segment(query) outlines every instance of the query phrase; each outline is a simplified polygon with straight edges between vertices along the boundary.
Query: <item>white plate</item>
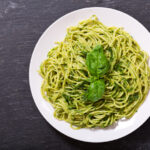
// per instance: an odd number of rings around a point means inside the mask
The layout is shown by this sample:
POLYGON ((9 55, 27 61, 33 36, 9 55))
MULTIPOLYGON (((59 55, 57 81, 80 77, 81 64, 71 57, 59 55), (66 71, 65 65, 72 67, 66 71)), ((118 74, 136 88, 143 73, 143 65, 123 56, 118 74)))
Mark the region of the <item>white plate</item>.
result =
POLYGON ((149 118, 150 114, 150 95, 148 95, 145 101, 138 111, 130 120, 124 121, 119 121, 117 126, 114 128, 112 127, 108 129, 87 129, 73 130, 67 122, 57 120, 53 116, 53 109, 51 105, 42 98, 40 90, 42 79, 38 74, 39 67, 41 63, 46 57, 48 52, 51 48, 55 46, 54 42, 63 40, 65 36, 66 32, 66 28, 73 25, 77 25, 77 23, 88 18, 94 14, 98 17, 101 22, 108 26, 113 26, 122 27, 133 36, 133 37, 140 45, 142 49, 146 51, 150 54, 150 35, 147 29, 141 24, 136 20, 130 16, 122 12, 112 9, 108 8, 96 7, 86 8, 74 11, 62 17, 49 26, 47 30, 43 34, 40 38, 36 45, 32 55, 29 71, 29 78, 30 86, 33 98, 36 105, 43 116, 53 127, 62 133, 70 137, 81 141, 92 142, 103 142, 115 140, 125 136, 134 131, 139 127, 149 118))

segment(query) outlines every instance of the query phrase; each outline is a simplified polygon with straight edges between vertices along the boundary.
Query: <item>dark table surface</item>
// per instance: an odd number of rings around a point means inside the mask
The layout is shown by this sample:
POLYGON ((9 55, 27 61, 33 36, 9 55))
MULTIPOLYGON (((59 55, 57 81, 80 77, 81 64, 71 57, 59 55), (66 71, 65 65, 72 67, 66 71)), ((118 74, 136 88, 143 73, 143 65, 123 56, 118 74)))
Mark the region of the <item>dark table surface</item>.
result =
POLYGON ((34 103, 30 92, 28 78, 28 71, 31 54, 37 41, 43 32, 50 24, 63 15, 69 12, 80 8, 87 7, 97 6, 114 8, 127 13, 139 20, 150 32, 150 0, 0 0, 0 150, 6 149, 17 150, 36 149, 42 150, 46 149, 53 150, 80 150, 84 149, 119 150, 117 149, 126 150, 146 150, 150 149, 150 120, 149 120, 137 130, 131 134, 119 140, 107 143, 93 144, 81 142, 68 138, 57 131, 46 122, 40 114, 34 103))

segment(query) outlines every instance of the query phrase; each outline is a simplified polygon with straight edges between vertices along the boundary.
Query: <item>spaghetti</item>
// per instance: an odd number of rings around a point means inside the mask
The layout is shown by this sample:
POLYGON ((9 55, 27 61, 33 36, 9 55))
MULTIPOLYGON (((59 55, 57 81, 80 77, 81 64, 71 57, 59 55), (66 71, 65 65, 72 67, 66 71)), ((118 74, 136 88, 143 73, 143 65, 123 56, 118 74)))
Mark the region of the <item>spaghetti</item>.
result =
POLYGON ((130 118, 133 116, 145 99, 148 93, 150 86, 150 69, 148 65, 148 54, 142 51, 136 41, 126 32, 122 28, 112 27, 108 27, 102 24, 94 14, 92 17, 79 23, 77 26, 69 27, 65 38, 62 42, 58 42, 56 47, 50 50, 46 60, 41 64, 39 72, 43 79, 41 90, 44 99, 51 103, 54 108, 54 116, 60 120, 64 120, 70 123, 73 128, 92 128, 97 127, 104 128, 111 125, 122 118, 130 118), (110 64, 109 72, 103 76, 106 86, 103 98, 96 102, 88 102, 84 100, 84 94, 87 90, 89 85, 88 81, 91 76, 89 73, 85 62, 87 53, 88 53, 98 44, 102 45, 104 49, 104 52, 110 64))

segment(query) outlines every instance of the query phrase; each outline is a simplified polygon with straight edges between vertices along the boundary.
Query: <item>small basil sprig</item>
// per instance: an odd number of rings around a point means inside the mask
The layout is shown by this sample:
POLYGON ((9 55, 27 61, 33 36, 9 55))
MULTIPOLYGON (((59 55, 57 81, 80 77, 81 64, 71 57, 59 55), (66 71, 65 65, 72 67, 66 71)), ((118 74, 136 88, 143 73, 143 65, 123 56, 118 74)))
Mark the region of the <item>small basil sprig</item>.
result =
POLYGON ((107 71, 108 73, 109 67, 109 63, 103 51, 103 47, 101 45, 97 45, 92 51, 87 54, 86 60, 86 64, 89 71, 92 76, 96 76, 98 77, 103 76, 107 71))
POLYGON ((108 72, 110 66, 108 61, 103 51, 103 47, 101 45, 97 45, 92 51, 87 54, 86 59, 86 63, 88 70, 90 73, 92 77, 91 78, 91 82, 88 89, 86 93, 86 98, 88 101, 95 102, 102 98, 103 95, 105 90, 105 84, 104 79, 99 79, 102 78, 104 74, 108 72))
POLYGON ((86 95, 87 100, 89 100, 93 102, 95 102, 100 99, 103 95, 105 90, 105 83, 103 79, 99 79, 101 80, 97 80, 93 82, 91 82, 87 92, 86 95))

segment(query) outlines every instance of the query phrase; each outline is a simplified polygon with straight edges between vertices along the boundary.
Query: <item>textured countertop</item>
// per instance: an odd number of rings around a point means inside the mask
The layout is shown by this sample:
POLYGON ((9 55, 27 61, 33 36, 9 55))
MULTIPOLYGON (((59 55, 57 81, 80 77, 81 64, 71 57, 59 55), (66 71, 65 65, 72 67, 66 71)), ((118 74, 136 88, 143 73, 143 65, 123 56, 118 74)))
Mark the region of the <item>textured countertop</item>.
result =
POLYGON ((30 149, 43 150, 47 149, 52 150, 79 150, 88 149, 111 150, 115 149, 128 150, 150 150, 150 120, 149 120, 137 130, 131 134, 119 140, 107 143, 97 144, 93 144, 76 141, 65 136, 58 132, 45 121, 37 109, 33 101, 30 91, 28 79, 28 71, 31 54, 37 41, 43 32, 50 24, 63 15, 74 10, 85 7, 91 7, 95 6, 115 8, 129 14, 139 20, 150 32, 150 0, 0 0, 0 150, 6 149, 15 150, 28 150, 30 149))

